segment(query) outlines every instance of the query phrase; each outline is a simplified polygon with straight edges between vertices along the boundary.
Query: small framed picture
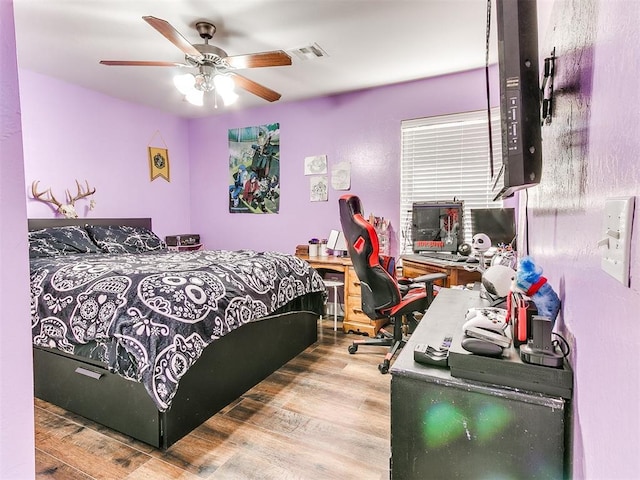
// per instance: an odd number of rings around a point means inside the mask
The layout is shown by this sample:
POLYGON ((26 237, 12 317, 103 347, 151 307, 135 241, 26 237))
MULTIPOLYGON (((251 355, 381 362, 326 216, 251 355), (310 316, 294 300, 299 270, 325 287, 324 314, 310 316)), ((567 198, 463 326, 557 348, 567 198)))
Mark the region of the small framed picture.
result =
POLYGON ((152 181, 159 177, 165 178, 168 181, 170 181, 170 167, 169 163, 168 148, 148 147, 150 172, 150 180, 152 181))

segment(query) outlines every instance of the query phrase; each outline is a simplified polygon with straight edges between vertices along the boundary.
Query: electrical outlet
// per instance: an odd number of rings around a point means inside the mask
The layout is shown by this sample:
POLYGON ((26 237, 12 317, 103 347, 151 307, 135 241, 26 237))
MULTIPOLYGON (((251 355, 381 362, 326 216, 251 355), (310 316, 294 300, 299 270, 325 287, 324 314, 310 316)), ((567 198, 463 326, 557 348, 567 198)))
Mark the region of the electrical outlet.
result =
POLYGON ((631 237, 635 197, 616 197, 606 199, 605 203, 604 236, 598 243, 602 255, 601 266, 604 271, 628 287, 629 281, 631 237))

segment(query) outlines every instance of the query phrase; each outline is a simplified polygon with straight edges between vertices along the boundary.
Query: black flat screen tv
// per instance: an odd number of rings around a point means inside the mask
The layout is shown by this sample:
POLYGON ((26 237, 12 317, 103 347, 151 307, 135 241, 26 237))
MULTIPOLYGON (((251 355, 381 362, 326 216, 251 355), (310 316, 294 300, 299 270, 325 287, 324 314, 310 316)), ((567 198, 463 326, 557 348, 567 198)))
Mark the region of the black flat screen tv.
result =
POLYGON ((470 210, 472 232, 472 236, 482 232, 490 237, 493 248, 502 245, 511 245, 514 250, 516 247, 516 231, 515 208, 475 208, 470 210))
POLYGON ((496 0, 497 14, 498 59, 499 73, 502 146, 502 167, 495 182, 495 200, 512 196, 516 191, 536 185, 540 182, 542 166, 540 100, 538 54, 537 0, 496 0))
POLYGON ((412 203, 412 226, 411 230, 412 246, 414 252, 456 252, 460 243, 464 241, 464 221, 463 217, 464 205, 462 201, 426 201, 412 203))

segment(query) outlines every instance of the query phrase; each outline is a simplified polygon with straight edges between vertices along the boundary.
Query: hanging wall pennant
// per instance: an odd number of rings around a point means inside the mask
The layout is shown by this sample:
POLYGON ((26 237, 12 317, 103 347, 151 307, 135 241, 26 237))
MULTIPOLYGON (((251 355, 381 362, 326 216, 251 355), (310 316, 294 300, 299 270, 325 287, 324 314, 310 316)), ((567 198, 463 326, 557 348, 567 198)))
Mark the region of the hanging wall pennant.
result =
POLYGON ((149 143, 148 149, 150 174, 150 180, 152 181, 159 177, 165 178, 166 180, 170 182, 170 170, 168 150, 167 146, 162 137, 159 131, 157 130, 149 143), (150 146, 151 143, 157 134, 164 144, 164 148, 150 146))

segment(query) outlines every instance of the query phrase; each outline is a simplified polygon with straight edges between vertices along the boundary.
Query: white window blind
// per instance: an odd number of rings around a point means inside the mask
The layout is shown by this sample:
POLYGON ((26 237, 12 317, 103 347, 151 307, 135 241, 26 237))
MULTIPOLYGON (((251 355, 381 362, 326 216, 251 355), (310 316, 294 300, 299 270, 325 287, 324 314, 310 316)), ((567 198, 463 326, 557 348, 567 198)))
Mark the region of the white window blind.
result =
POLYGON ((464 217, 465 241, 471 243, 471 226, 469 210, 475 208, 502 208, 502 200, 493 201, 493 184, 502 164, 501 155, 500 112, 498 108, 493 108, 491 113, 494 167, 494 179, 491 178, 489 155, 489 135, 487 110, 402 121, 401 129, 402 133, 400 207, 401 237, 401 253, 411 253, 411 210, 413 202, 422 201, 450 201, 454 199, 463 200, 465 208, 464 217))

